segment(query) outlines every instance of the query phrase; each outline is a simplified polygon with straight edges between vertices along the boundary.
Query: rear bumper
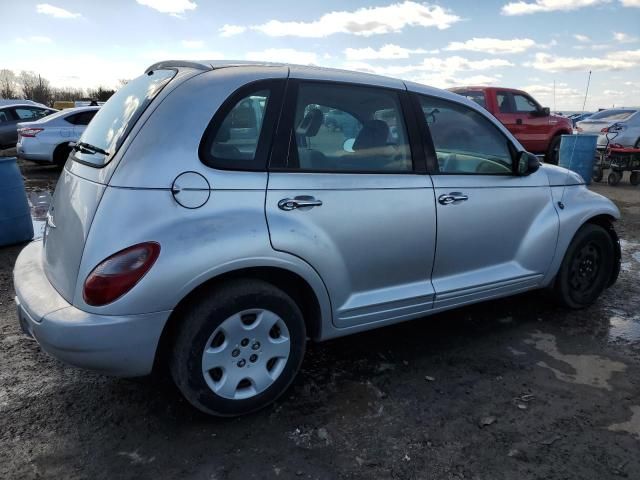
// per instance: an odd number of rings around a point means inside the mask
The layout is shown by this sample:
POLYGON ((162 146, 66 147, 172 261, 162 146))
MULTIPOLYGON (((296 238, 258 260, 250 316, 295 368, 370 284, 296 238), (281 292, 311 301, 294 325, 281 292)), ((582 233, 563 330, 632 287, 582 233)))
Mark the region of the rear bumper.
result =
POLYGON ((149 374, 153 367, 156 350, 162 330, 171 312, 167 311, 136 315, 119 316, 99 315, 82 311, 71 305, 62 298, 49 282, 42 267, 42 241, 30 243, 20 254, 14 269, 14 279, 18 317, 22 330, 36 340, 44 351, 66 363, 83 368, 99 371, 111 375, 129 377, 149 374))
POLYGON ((52 156, 51 152, 47 151, 43 151, 42 147, 34 149, 32 145, 17 143, 16 146, 16 153, 17 157, 21 159, 34 161, 41 162, 52 162, 52 156))

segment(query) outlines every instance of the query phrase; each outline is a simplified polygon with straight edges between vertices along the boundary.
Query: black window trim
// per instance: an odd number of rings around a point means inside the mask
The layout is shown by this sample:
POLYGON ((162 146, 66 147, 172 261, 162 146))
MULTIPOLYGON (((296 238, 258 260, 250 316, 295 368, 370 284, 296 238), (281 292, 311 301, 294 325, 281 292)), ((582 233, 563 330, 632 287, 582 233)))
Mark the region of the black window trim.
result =
POLYGON ((284 93, 287 82, 287 78, 277 78, 275 79, 261 79, 247 83, 235 90, 222 104, 213 116, 204 132, 199 145, 198 154, 201 162, 208 167, 219 170, 232 171, 266 171, 269 158, 276 135, 275 135, 281 114, 284 93), (228 115, 238 102, 254 93, 268 89, 269 95, 253 161, 249 162, 245 160, 217 158, 212 155, 212 146, 219 129, 228 115))
POLYGON ((518 176, 516 162, 518 154, 518 150, 513 143, 500 129, 494 122, 484 116, 481 112, 474 109, 465 104, 448 99, 431 95, 415 92, 411 92, 412 99, 420 127, 422 131, 422 137, 424 140, 424 150, 427 160, 427 166, 429 175, 443 175, 450 176, 454 175, 471 176, 518 176), (420 97, 447 102, 471 109, 477 113, 493 126, 492 127, 506 140, 508 150, 512 161, 512 168, 511 173, 498 173, 456 172, 440 172, 435 145, 423 113, 420 102, 420 97))
POLYGON ((424 156, 424 151, 421 146, 420 134, 407 90, 363 83, 310 79, 289 79, 281 117, 279 122, 274 146, 272 150, 268 168, 270 172, 297 173, 338 174, 344 175, 353 174, 393 175, 400 174, 405 175, 426 174, 427 170, 424 156), (293 156, 297 157, 297 145, 295 139, 293 126, 299 86, 304 83, 310 84, 334 85, 383 90, 395 93, 398 97, 402 116, 405 124, 412 165, 411 170, 327 170, 292 168, 287 167, 289 160, 293 156))

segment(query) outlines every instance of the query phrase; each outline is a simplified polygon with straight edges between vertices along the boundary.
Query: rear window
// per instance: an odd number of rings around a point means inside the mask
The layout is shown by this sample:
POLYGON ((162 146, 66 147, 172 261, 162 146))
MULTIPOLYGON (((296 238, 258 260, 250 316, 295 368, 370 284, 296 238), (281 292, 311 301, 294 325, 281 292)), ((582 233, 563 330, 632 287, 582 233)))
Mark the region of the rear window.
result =
POLYGON ((598 120, 619 121, 628 119, 629 117, 637 112, 637 110, 615 110, 606 110, 596 113, 592 115, 587 119, 592 120, 598 120))
POLYGON ((101 108, 86 128, 79 141, 81 143, 87 145, 87 149, 75 151, 74 158, 80 162, 95 166, 104 166, 113 156, 125 139, 130 130, 147 107, 161 90, 176 74, 176 70, 156 70, 139 77, 129 82, 114 94, 101 108), (109 155, 89 152, 96 149, 105 152, 109 155))

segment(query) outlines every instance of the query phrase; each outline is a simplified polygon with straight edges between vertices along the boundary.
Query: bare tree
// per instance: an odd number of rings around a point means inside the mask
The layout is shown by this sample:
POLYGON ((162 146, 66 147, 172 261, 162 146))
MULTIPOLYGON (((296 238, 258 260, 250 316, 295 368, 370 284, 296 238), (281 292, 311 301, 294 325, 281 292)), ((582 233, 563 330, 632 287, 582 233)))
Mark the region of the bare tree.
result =
POLYGON ((74 101, 85 97, 85 93, 82 88, 60 87, 55 87, 51 89, 51 102, 62 101, 74 101))
POLYGON ((19 78, 21 84, 24 97, 31 100, 44 104, 49 104, 51 100, 51 90, 48 80, 33 72, 21 71, 19 78))
POLYGON ((88 97, 93 100, 105 102, 115 93, 115 90, 111 89, 104 88, 100 86, 96 89, 88 89, 87 91, 88 97))
POLYGON ((12 99, 17 98, 18 92, 17 81, 15 73, 11 70, 6 69, 2 69, 0 72, 0 98, 8 99, 12 99))

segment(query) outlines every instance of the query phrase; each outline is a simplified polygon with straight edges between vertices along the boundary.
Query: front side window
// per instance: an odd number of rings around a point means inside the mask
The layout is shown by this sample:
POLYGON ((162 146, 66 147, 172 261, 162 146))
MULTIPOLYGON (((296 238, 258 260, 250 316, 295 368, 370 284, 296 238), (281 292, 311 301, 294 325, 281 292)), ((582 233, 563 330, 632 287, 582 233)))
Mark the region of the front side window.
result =
POLYGON ((448 101, 430 97, 420 97, 420 102, 423 113, 434 144, 440 173, 451 174, 512 174, 512 159, 507 138, 486 118, 481 114, 470 108, 463 105, 448 101))
POLYGON ((35 120, 42 117, 46 115, 46 111, 39 109, 24 107, 19 107, 14 109, 14 111, 19 120, 27 120, 25 121, 35 120))
POLYGON ((538 105, 530 98, 526 96, 519 94, 513 94, 513 97, 516 111, 526 113, 534 112, 538 110, 538 105))
POLYGON ((292 134, 295 138, 287 167, 308 171, 343 172, 410 172, 413 168, 405 123, 398 95, 395 91, 377 88, 317 83, 302 83, 299 88, 295 110, 293 130, 292 134))

